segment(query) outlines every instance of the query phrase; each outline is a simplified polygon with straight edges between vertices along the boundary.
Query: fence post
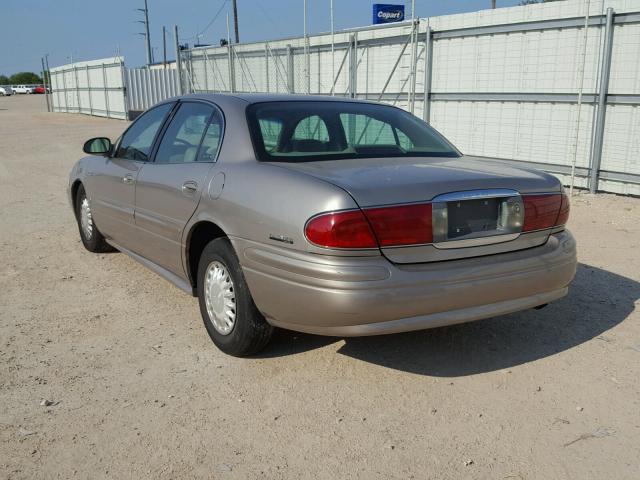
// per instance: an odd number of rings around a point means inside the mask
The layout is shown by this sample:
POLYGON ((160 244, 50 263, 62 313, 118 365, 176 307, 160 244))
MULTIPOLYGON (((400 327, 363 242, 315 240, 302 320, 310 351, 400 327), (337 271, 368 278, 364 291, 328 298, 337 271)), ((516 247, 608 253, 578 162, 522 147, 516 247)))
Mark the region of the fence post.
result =
POLYGON ((317 59, 318 77, 317 81, 318 81, 317 93, 320 94, 322 93, 321 88, 322 79, 321 72, 321 46, 318 46, 317 53, 317 59))
POLYGON ((126 67, 124 65, 123 57, 119 57, 119 62, 121 79, 122 87, 123 107, 125 120, 129 120, 129 110, 130 112, 129 103, 129 97, 130 93, 128 87, 126 71, 126 67))
POLYGON ((424 93, 423 97, 424 101, 423 110, 423 120, 428 123, 430 122, 431 87, 432 79, 433 49, 432 32, 431 27, 427 25, 425 35, 425 55, 424 86, 424 93))
POLYGON ((42 72, 43 86, 44 84, 45 94, 45 99, 47 108, 47 112, 50 112, 50 107, 48 93, 47 89, 46 72, 44 64, 44 59, 45 58, 41 57, 42 72))
POLYGON ((614 26, 613 23, 613 10, 610 6, 606 11, 606 19, 603 58, 600 71, 600 87, 598 95, 598 101, 596 121, 594 132, 593 147, 592 155, 589 187, 590 193, 594 193, 597 191, 602 155, 604 134, 606 107, 609 80, 610 76, 614 26))
POLYGON ((230 92, 233 93, 236 91, 235 78, 235 68, 234 57, 231 43, 227 43, 228 53, 228 64, 229 84, 230 92))
POLYGON ((174 38, 175 48, 176 64, 178 76, 178 95, 183 95, 184 90, 183 87, 183 82, 182 65, 180 52, 180 48, 178 34, 178 26, 174 24, 174 38))
POLYGON ((410 113, 414 114, 415 106, 416 78, 417 76, 417 51, 418 41, 419 27, 420 23, 418 18, 413 22, 412 29, 412 39, 411 62, 410 70, 411 80, 410 88, 409 93, 409 105, 410 113))
POLYGON ((357 94, 357 35, 350 35, 349 50, 349 94, 350 98, 356 98, 357 94))
POLYGON ((63 69, 61 70, 62 76, 64 93, 65 103, 65 113, 69 113, 68 101, 68 97, 66 79, 66 71, 67 70, 63 69))
POLYGON ((92 94, 90 76, 88 63, 85 67, 87 79, 88 95, 89 101, 90 115, 93 115, 92 98, 92 94))
POLYGON ((269 59, 268 44, 269 43, 265 42, 265 63, 266 83, 266 92, 268 93, 270 92, 270 88, 269 67, 269 59))
POLYGON ((78 75, 77 71, 77 67, 78 66, 74 65, 74 76, 75 80, 76 94, 78 105, 78 113, 82 113, 81 103, 81 99, 79 83, 78 75))
POLYGON ((106 117, 110 117, 109 101, 107 87, 107 81, 106 74, 105 65, 103 62, 102 66, 103 86, 103 87, 105 102, 106 117))
POLYGON ((293 50, 290 44, 287 47, 287 86, 289 93, 294 93, 295 89, 294 80, 294 69, 293 50))
POLYGON ((204 63, 204 69, 203 67, 204 75, 204 83, 205 89, 208 93, 209 89, 208 83, 208 75, 209 73, 207 67, 207 63, 206 50, 203 50, 203 54, 202 58, 204 63))

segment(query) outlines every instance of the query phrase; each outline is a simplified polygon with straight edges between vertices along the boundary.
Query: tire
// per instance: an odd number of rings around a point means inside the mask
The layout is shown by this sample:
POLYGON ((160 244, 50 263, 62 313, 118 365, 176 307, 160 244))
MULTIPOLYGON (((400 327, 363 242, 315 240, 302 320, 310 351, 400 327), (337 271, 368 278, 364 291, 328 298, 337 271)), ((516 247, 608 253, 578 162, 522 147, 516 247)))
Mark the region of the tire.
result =
POLYGON ((76 197, 75 208, 76 218, 82 243, 87 250, 94 253, 102 253, 114 251, 114 248, 107 243, 104 237, 97 228, 92 218, 90 205, 84 187, 80 185, 76 197), (83 205, 86 201, 87 212, 83 212, 83 205), (83 225, 83 217, 87 223, 83 225))
POLYGON ((201 314, 208 334, 218 348, 229 355, 242 357, 257 353, 267 345, 273 333, 273 328, 257 309, 250 293, 236 255, 228 239, 218 238, 208 243, 203 251, 198 264, 197 281, 197 290, 201 314))

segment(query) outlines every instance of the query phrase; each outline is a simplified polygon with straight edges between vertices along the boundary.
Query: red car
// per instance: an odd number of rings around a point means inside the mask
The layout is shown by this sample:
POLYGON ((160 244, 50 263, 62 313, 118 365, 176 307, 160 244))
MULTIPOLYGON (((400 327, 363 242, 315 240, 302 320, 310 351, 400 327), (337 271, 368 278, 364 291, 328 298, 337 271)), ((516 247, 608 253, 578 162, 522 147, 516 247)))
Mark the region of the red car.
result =
MULTIPOLYGON (((38 94, 44 94, 46 91, 44 86, 36 86, 33 93, 38 94)), ((48 88, 47 90, 49 90, 48 88)))

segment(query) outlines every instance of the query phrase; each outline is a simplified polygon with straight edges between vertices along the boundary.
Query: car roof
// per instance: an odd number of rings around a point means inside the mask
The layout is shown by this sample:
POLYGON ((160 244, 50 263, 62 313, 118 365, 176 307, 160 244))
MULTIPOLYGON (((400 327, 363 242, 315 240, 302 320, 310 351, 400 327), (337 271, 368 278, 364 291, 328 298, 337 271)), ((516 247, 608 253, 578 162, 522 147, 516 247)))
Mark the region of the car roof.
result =
POLYGON ((234 99, 249 104, 279 101, 316 101, 349 102, 374 103, 369 101, 339 96, 314 95, 296 94, 288 94, 248 93, 229 93, 223 94, 201 93, 191 94, 178 97, 180 99, 198 99, 212 101, 214 102, 234 99))

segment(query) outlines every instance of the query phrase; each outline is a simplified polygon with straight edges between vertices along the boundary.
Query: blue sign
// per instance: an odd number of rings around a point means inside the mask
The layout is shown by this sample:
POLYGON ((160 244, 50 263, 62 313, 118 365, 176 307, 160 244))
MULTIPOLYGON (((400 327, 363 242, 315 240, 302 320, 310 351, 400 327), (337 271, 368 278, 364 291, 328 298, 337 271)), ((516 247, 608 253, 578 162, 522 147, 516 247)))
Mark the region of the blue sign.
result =
POLYGON ((400 22, 404 20, 404 5, 378 4, 373 4, 373 24, 383 24, 387 23, 400 22))

